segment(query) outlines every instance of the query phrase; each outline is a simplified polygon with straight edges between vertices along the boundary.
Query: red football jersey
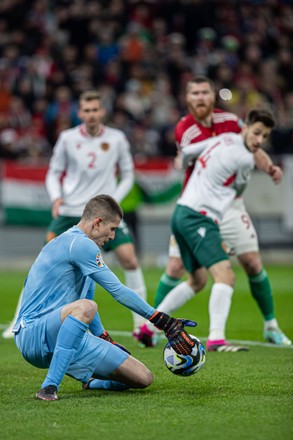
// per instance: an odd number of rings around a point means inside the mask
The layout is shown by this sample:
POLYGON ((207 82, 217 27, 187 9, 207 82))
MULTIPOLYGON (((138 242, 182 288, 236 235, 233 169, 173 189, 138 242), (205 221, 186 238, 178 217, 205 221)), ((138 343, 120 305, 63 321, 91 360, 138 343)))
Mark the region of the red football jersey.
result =
MULTIPOLYGON (((243 123, 235 114, 218 109, 214 109, 212 116, 212 123, 210 127, 205 127, 195 120, 194 115, 189 114, 180 119, 175 128, 175 137, 177 145, 184 146, 210 138, 210 137, 229 132, 240 133, 243 123)), ((183 187, 184 188, 194 168, 194 164, 186 169, 183 187)))

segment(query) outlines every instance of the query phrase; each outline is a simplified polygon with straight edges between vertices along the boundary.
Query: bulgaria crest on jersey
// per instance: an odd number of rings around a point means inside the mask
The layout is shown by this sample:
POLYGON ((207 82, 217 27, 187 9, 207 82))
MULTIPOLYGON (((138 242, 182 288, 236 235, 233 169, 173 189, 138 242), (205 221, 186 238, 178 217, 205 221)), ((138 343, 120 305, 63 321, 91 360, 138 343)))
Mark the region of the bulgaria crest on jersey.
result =
POLYGON ((110 145, 108 143, 104 142, 101 144, 101 147, 103 151, 107 151, 108 150, 110 145))
POLYGON ((103 256, 102 258, 101 252, 98 252, 96 256, 96 262, 99 267, 103 267, 104 265, 103 256))

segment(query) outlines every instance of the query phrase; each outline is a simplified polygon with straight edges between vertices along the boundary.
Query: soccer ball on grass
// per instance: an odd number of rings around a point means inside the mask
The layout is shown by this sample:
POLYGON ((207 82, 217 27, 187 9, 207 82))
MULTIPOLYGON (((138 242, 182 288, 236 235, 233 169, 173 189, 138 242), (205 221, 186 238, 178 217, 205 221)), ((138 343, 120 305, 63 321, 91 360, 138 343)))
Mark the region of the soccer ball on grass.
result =
POLYGON ((169 342, 165 346, 163 354, 164 362, 168 370, 172 372, 173 374, 183 376, 189 376, 194 374, 198 372, 203 366, 205 364, 206 356, 205 348, 199 339, 192 335, 190 335, 195 342, 195 346, 194 346, 190 355, 183 355, 176 353, 174 349, 171 346, 169 342))

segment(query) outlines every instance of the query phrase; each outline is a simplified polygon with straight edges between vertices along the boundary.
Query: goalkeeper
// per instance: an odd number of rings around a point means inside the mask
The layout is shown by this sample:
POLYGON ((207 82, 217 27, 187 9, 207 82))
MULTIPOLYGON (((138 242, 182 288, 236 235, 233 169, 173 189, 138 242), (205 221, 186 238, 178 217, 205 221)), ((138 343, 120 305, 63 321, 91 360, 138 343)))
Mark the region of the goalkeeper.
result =
POLYGON ((189 354, 195 343, 184 330, 184 326, 197 326, 194 321, 176 319, 156 310, 148 304, 133 291, 122 284, 106 265, 101 256, 100 247, 110 240, 114 239, 115 232, 122 218, 122 209, 113 198, 107 195, 99 195, 90 200, 85 207, 82 217, 79 223, 47 244, 42 250, 31 268, 25 282, 23 299, 19 315, 13 329, 16 344, 25 359, 34 366, 40 368, 48 368, 48 373, 40 389, 36 394, 36 399, 52 401, 58 399, 57 391, 65 374, 81 382, 84 389, 92 388, 96 389, 119 390, 134 388, 145 388, 153 383, 153 376, 145 366, 131 355, 125 347, 113 341, 102 325, 94 298, 95 283, 99 284, 111 294, 118 302, 151 321, 159 329, 164 331, 173 348, 180 354, 189 354))

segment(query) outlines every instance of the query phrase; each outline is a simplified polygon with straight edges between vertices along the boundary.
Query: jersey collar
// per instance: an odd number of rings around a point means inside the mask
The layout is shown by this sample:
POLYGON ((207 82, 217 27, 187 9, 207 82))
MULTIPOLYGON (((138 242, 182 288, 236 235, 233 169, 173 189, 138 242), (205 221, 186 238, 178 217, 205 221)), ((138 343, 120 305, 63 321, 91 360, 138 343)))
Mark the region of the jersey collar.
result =
POLYGON ((104 125, 101 124, 99 129, 97 133, 93 136, 91 135, 87 132, 85 124, 81 124, 79 127, 79 130, 82 136, 89 138, 97 137, 101 136, 104 132, 105 128, 104 125))

